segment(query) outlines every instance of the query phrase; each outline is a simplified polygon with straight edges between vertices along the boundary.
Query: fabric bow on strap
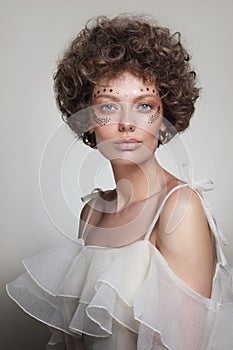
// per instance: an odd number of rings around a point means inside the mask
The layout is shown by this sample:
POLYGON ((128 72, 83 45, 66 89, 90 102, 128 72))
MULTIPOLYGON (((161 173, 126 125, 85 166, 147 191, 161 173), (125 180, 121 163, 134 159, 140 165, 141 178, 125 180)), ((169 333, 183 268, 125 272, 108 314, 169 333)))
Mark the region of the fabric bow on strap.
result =
POLYGON ((201 179, 196 181, 192 180, 190 184, 193 189, 203 192, 204 191, 210 191, 214 189, 214 184, 212 180, 208 179, 201 179))

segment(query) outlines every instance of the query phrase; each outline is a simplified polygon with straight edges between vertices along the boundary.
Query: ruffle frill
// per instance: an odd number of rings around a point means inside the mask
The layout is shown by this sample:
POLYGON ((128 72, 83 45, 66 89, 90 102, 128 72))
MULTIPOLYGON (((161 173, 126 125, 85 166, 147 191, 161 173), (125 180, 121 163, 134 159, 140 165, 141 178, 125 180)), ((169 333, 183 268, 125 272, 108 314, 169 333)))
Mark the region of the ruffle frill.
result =
MULTIPOLYGON (((82 349, 81 340, 82 335, 94 337, 98 339, 111 338, 116 325, 122 326, 137 336, 137 346, 131 349, 148 350, 170 349, 175 350, 226 350, 233 349, 233 303, 232 270, 228 265, 224 266, 218 263, 213 285, 213 290, 211 299, 204 298, 189 287, 170 269, 166 261, 157 249, 148 241, 139 241, 122 248, 107 248, 84 246, 81 240, 76 242, 68 239, 67 245, 60 248, 53 249, 23 261, 26 272, 15 281, 7 285, 8 294, 30 315, 46 324, 53 329, 63 331, 53 334, 49 344, 57 343, 61 335, 69 335, 81 343, 77 349, 82 349)), ((109 349, 107 344, 103 350, 109 349)), ((126 346, 125 350, 130 348, 126 346)))

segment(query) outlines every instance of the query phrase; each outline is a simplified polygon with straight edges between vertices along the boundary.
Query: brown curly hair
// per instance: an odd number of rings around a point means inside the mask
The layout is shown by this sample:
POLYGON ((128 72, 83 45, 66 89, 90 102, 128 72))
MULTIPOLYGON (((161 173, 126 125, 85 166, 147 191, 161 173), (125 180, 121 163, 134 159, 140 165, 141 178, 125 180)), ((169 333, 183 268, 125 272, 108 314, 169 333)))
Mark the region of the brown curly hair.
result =
POLYGON ((63 119, 79 137, 88 127, 89 119, 83 109, 91 105, 93 90, 96 83, 104 77, 113 78, 127 70, 142 78, 146 81, 155 83, 162 99, 164 117, 180 132, 186 129, 194 112, 194 104, 199 95, 199 90, 196 86, 196 73, 189 67, 190 56, 181 44, 179 32, 172 34, 169 29, 158 25, 152 20, 140 15, 123 14, 111 19, 105 16, 98 17, 87 22, 85 27, 71 43, 58 63, 57 70, 54 75, 54 87, 57 104, 62 114, 63 119), (84 112, 78 113, 78 118, 68 118, 80 110, 84 112))

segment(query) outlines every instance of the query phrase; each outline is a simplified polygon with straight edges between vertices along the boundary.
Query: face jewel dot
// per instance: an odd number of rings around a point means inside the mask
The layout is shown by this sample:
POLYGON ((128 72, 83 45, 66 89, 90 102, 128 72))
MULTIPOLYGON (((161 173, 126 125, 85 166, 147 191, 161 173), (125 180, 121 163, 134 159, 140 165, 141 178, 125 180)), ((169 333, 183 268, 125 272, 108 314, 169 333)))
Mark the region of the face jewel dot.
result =
POLYGON ((147 86, 146 90, 149 91, 149 88, 147 86))
POLYGON ((100 90, 98 90, 97 93, 98 95, 100 92, 100 90))
POLYGON ((113 89, 108 90, 111 92, 113 92, 113 89))
POLYGON ((140 91, 142 92, 143 90, 141 87, 140 91))
POLYGON ((103 92, 106 92, 106 88, 105 89, 104 87, 103 92))
POLYGON ((94 99, 96 96, 96 94, 94 94, 94 99))
POLYGON ((154 88, 153 90, 152 90, 154 94, 155 92, 154 88))

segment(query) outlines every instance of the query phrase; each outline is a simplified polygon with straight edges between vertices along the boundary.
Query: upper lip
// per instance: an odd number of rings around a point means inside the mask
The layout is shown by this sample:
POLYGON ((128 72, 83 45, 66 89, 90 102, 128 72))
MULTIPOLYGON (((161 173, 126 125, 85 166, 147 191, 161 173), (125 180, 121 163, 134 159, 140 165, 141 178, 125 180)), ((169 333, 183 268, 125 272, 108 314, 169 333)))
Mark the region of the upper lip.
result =
POLYGON ((116 140, 115 139, 115 143, 119 144, 122 143, 139 143, 140 141, 134 138, 130 137, 123 137, 125 138, 120 138, 116 140))

